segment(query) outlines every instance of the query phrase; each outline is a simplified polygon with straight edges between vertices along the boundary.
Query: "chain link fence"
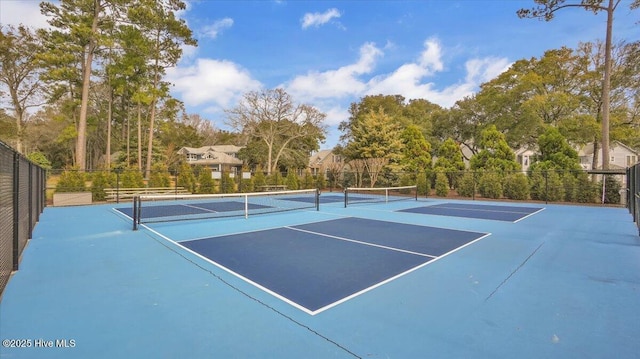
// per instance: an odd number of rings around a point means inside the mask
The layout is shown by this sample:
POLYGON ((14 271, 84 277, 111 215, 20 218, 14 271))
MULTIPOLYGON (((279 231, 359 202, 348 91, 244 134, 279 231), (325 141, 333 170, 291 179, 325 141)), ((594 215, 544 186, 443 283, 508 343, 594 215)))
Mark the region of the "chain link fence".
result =
POLYGON ((486 171, 445 171, 429 170, 418 172, 401 172, 384 170, 372 176, 366 172, 342 171, 329 171, 313 175, 310 171, 302 170, 268 173, 260 172, 212 171, 206 168, 190 168, 179 170, 152 171, 150 178, 145 180, 143 171, 135 169, 83 172, 71 170, 52 170, 48 187, 48 198, 55 192, 90 192, 94 202, 131 200, 136 194, 239 193, 281 190, 316 189, 326 191, 341 191, 349 187, 394 187, 412 185, 418 185, 418 194, 423 197, 432 197, 510 200, 589 204, 626 205, 627 201, 627 175, 625 170, 603 171, 578 171, 544 170, 530 172, 486 171))
POLYGON ((28 160, 3 142, 0 142, 0 294, 2 293, 8 282, 12 272, 18 270, 21 255, 28 241, 32 236, 32 232, 46 204, 45 195, 46 171, 28 160))

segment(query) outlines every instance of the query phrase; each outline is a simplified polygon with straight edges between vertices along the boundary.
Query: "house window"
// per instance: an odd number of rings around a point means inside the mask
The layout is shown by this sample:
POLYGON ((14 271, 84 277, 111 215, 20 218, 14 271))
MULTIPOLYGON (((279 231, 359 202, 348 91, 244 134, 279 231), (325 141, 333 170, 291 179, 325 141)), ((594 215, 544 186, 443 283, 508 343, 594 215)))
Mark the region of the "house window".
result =
POLYGON ((615 158, 612 154, 612 156, 610 156, 610 161, 611 163, 615 162, 615 158))
POLYGON ((628 155, 627 158, 627 166, 631 166, 637 163, 637 157, 634 155, 628 155))

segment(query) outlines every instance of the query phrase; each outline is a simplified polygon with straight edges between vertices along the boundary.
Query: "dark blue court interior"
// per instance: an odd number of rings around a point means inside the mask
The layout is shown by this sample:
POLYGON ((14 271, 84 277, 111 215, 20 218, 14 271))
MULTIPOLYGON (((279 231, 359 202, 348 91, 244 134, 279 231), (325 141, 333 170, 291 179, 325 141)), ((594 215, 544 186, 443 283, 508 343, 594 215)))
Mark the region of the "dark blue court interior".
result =
POLYGON ((295 305, 303 308, 313 314, 340 301, 433 260, 486 235, 482 233, 454 230, 365 219, 351 217, 274 229, 179 242, 181 245, 207 258, 216 264, 263 287, 295 305))
POLYGON ((399 212, 417 213, 422 214, 447 216, 480 219, 513 222, 521 220, 526 217, 545 209, 540 207, 527 207, 513 206, 491 205, 485 205, 461 203, 443 203, 434 205, 417 207, 399 210, 399 212))

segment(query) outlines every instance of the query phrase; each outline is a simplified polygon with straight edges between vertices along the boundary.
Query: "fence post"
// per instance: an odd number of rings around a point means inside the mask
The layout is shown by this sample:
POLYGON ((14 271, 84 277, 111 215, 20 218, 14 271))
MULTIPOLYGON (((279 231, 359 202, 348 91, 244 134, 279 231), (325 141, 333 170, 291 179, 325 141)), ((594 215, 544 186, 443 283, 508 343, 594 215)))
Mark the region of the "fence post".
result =
POLYGON ((13 270, 17 272, 19 265, 19 214, 20 204, 19 200, 20 198, 19 193, 20 185, 19 174, 20 176, 19 165, 19 155, 16 151, 13 154, 13 214, 13 239, 12 243, 13 255, 13 270))

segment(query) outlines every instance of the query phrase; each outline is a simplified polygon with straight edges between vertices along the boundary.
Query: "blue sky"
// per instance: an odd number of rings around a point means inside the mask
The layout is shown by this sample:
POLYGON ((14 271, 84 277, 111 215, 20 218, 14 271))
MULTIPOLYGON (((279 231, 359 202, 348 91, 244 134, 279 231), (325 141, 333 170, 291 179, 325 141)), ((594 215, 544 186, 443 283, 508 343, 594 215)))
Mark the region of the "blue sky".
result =
MULTIPOLYGON (((533 0, 378 0, 316 1, 270 0, 236 1, 188 0, 187 10, 179 14, 188 23, 199 43, 198 48, 185 48, 183 58, 177 67, 168 70, 167 79, 173 83, 173 95, 184 102, 189 113, 196 113, 213 122, 216 128, 226 129, 224 110, 233 107, 246 92, 281 87, 291 94, 296 102, 314 105, 327 114, 328 138, 321 148, 329 148, 336 144, 339 133, 336 128, 339 122, 348 118, 348 105, 367 95, 384 94, 399 94, 408 99, 423 98, 447 108, 475 92, 481 83, 491 80, 519 59, 542 56, 546 50, 567 46, 575 49, 578 43, 604 39, 606 19, 605 13, 595 15, 581 9, 564 9, 550 22, 517 18, 516 11, 520 8, 534 6, 533 0)), ((37 27, 47 26, 38 12, 38 1, 0 0, 0 24, 21 22, 37 27)), ((616 12, 614 39, 630 42, 640 40, 640 10, 629 11, 630 0, 623 0, 616 12)))

